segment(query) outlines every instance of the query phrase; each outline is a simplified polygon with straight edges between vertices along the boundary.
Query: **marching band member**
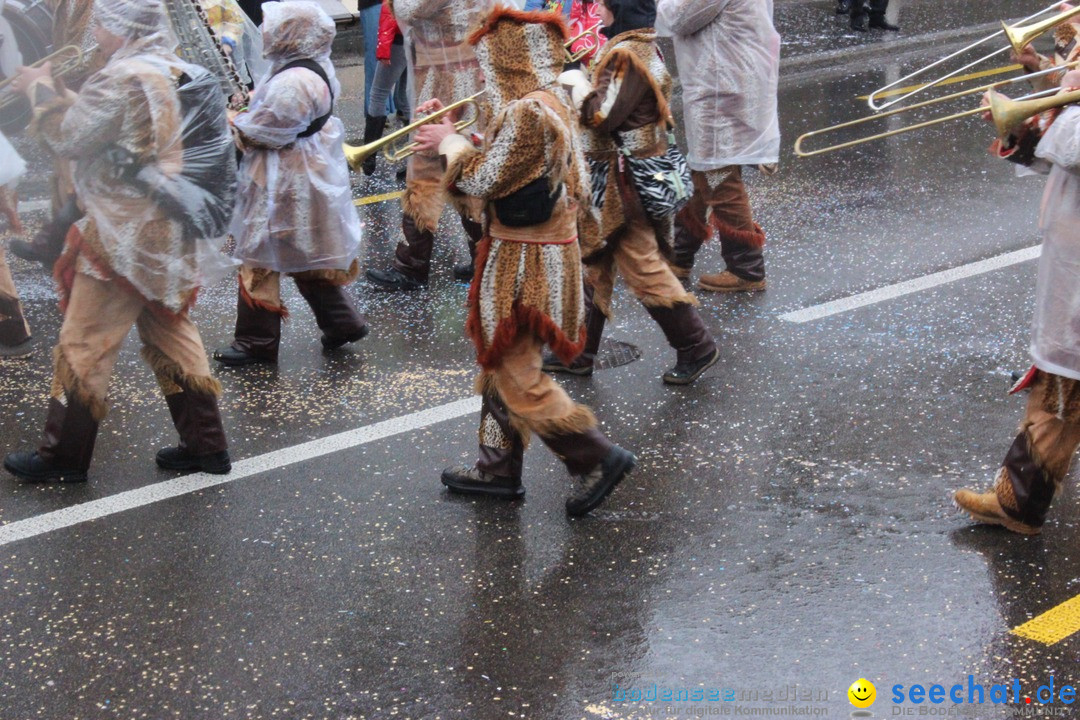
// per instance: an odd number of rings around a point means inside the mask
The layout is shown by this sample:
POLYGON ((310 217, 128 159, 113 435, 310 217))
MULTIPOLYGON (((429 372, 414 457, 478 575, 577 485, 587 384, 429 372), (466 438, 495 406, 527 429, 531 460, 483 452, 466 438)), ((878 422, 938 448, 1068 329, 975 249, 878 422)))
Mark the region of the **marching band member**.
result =
POLYGON ((777 93, 780 39, 772 24, 773 0, 657 0, 657 28, 661 35, 672 34, 681 82, 688 148, 687 159, 693 173, 694 194, 689 204, 676 217, 675 263, 677 274, 688 275, 700 246, 717 230, 726 271, 700 276, 699 289, 719 292, 752 291, 765 289, 765 270, 762 250, 766 235, 754 221, 742 176, 742 165, 759 165, 769 173, 778 161, 780 140, 777 110, 777 93))
MULTIPOLYGON (((591 90, 581 71, 568 71, 560 79, 573 85, 573 97, 582 99, 581 122, 589 130, 594 182, 592 197, 600 214, 604 248, 586 259, 591 299, 587 304, 587 337, 584 352, 567 366, 553 356, 545 357, 545 370, 584 375, 591 374, 611 300, 616 270, 621 274, 677 352, 677 365, 662 376, 665 383, 682 385, 693 382, 719 359, 719 350, 695 307, 695 298, 686 292, 661 253, 661 244, 670 253, 674 207, 664 208, 661 214, 651 213, 643 202, 640 188, 651 179, 630 174, 631 158, 664 159, 669 151, 667 131, 673 124, 669 108, 672 80, 655 44, 653 0, 604 0, 599 10, 608 40, 594 63, 595 90, 591 90)), ((645 174, 658 170, 652 166, 645 174)))
POLYGON ((235 257, 242 261, 235 333, 231 346, 214 352, 214 359, 228 366, 277 362, 282 321, 288 314, 280 296, 280 273, 291 274, 323 333, 321 343, 328 351, 363 338, 369 331, 365 320, 355 308, 345 289, 358 276, 361 227, 352 200, 349 173, 343 149, 344 124, 333 114, 333 104, 341 89, 329 56, 336 29, 334 22, 316 3, 284 2, 264 5, 264 54, 272 62, 271 72, 253 94, 250 109, 232 119, 244 156, 240 166, 238 200, 231 231, 236 241, 235 257))
POLYGON ((426 148, 437 147, 447 162, 446 181, 454 195, 480 199, 486 204, 486 232, 477 253, 476 274, 470 287, 467 332, 475 344, 482 373, 478 383, 483 399, 480 429, 480 456, 474 468, 452 468, 443 472, 442 483, 454 491, 508 498, 521 497, 522 456, 529 436, 534 431, 582 482, 565 504, 569 515, 583 515, 598 505, 635 465, 635 457, 603 436, 590 409, 576 403, 541 368, 541 350, 546 342, 565 362, 581 353, 583 308, 579 240, 595 246, 596 224, 589 202, 589 181, 576 122, 564 91, 555 81, 564 63, 565 26, 560 16, 546 11, 527 13, 498 8, 470 39, 483 70, 494 116, 481 150, 455 131, 450 121, 420 129, 416 135, 426 148))
MULTIPOLYGON (((6 261, 4 248, 0 245, 0 357, 23 357, 30 354, 32 347, 30 329, 25 319, 17 291, 6 261)), ((7 220, 8 226, 16 232, 22 232, 17 212, 17 197, 15 193, 15 185, 26 169, 26 164, 4 135, 0 132, 0 214, 7 220)))
POLYGON ((184 63, 176 55, 162 0, 96 0, 94 34, 107 65, 88 79, 78 94, 62 89, 47 69, 23 69, 15 84, 34 101, 36 134, 58 156, 75 162, 75 192, 87 215, 73 226, 56 267, 64 319, 55 353, 55 368, 43 441, 37 452, 14 452, 5 457, 4 467, 24 482, 86 481, 99 423, 106 413, 109 380, 122 345, 134 323, 143 345, 142 354, 154 371, 181 439, 179 446, 158 452, 159 467, 227 474, 231 467, 217 402, 220 384, 212 378, 200 335, 188 315, 200 287, 226 276, 234 264, 217 249, 231 212, 235 179, 225 105, 217 79, 200 67, 184 63))
MULTIPOLYGON (((53 156, 53 173, 50 179, 52 198, 52 215, 31 241, 16 239, 9 244, 12 254, 28 261, 39 262, 50 268, 62 252, 64 240, 70 226, 83 215, 75 200, 70 158, 53 156)), ((77 91, 85 79, 104 65, 104 60, 96 49, 93 31, 93 0, 54 0, 50 4, 53 14, 53 47, 57 49, 74 44, 90 55, 84 66, 65 76, 64 83, 67 88, 77 91)), ((5 70, 5 76, 13 75, 5 70)))
MULTIPOLYGON (((483 89, 483 77, 472 46, 466 41, 469 34, 482 24, 493 6, 492 0, 394 0, 389 7, 404 32, 409 69, 409 89, 413 96, 411 106, 418 114, 421 105, 434 98, 451 103, 473 95, 483 89)), ((384 270, 370 269, 365 273, 369 281, 384 290, 415 290, 427 286, 436 230, 447 198, 442 183, 442 167, 438 154, 417 152, 408 159, 405 195, 402 199, 402 238, 397 245, 392 266, 384 270)), ((466 280, 472 277, 475 247, 483 232, 480 219, 467 210, 459 209, 462 226, 467 235, 471 258, 469 262, 456 265, 453 272, 456 278, 466 280)), ((485 100, 476 105, 480 116, 473 132, 483 133, 487 113, 485 100)))
MULTIPOLYGON (((1000 525, 1020 534, 1039 534, 1053 499, 1065 477, 1080 440, 1080 341, 1075 326, 1080 310, 1080 107, 1073 105, 1047 114, 1042 123, 1026 124, 1026 137, 1038 136, 1033 154, 1025 157, 1033 170, 1050 173, 1042 200, 1039 224, 1043 239, 1036 286, 1036 304, 1030 348, 1034 365, 1012 391, 1030 390, 1025 413, 1016 436, 989 491, 981 493, 968 489, 957 490, 954 501, 977 522, 1000 525)), ((1060 81, 1063 88, 1080 88, 1080 72, 1073 70, 1060 81)))

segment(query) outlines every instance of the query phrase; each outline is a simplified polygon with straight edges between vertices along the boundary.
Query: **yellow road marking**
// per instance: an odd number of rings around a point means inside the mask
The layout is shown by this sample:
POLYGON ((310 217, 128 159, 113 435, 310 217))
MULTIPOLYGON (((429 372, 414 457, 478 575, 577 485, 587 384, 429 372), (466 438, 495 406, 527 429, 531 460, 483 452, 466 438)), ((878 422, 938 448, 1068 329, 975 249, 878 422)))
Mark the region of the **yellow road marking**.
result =
POLYGON ((404 191, 397 191, 379 195, 375 195, 359 198, 354 201, 354 205, 358 207, 362 206, 400 198, 404 195, 404 191))
POLYGON ((1079 595, 1039 615, 1027 622, 1011 630, 1012 634, 1046 644, 1051 645, 1061 641, 1080 630, 1080 595, 1079 595))
MULTIPOLYGON (((941 86, 960 83, 965 81, 1007 73, 1022 69, 1022 65, 1016 64, 963 75, 957 76, 936 84, 941 86)), ((929 86, 929 84, 923 84, 898 88, 876 95, 875 98, 885 98, 906 93, 929 86)), ((869 95, 856 97, 860 100, 865 100, 869 99, 869 95)))

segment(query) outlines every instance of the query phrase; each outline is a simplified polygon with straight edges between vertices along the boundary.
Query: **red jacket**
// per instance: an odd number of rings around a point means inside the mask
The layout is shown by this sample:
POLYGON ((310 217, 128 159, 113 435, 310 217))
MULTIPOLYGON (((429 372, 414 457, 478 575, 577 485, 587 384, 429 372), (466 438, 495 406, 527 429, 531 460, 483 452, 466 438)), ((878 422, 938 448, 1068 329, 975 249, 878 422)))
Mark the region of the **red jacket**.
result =
POLYGON ((377 60, 381 60, 389 61, 391 56, 391 46, 396 38, 402 35, 400 30, 386 0, 383 0, 380 17, 376 53, 377 60))

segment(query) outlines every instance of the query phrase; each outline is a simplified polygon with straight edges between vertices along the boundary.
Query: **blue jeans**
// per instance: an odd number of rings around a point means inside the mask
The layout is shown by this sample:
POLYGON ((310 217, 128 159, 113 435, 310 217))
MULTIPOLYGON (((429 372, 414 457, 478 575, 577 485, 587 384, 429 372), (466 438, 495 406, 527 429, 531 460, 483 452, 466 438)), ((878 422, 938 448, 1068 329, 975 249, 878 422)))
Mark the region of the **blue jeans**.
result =
POLYGON ((404 92, 407 82, 407 60, 404 45, 391 45, 391 58, 389 66, 378 62, 370 93, 366 113, 371 116, 384 116, 393 112, 392 108, 396 105, 398 110, 408 118, 409 110, 408 94, 404 92), (397 85, 397 90, 394 94, 393 101, 389 101, 391 92, 397 85))

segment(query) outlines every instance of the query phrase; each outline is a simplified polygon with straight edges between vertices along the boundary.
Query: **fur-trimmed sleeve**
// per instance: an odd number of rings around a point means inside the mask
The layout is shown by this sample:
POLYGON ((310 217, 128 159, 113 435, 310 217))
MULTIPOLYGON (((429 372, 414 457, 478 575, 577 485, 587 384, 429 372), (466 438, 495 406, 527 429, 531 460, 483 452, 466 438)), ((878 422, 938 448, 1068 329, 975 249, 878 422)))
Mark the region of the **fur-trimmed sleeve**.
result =
POLYGON ((512 102, 497 116, 487 131, 487 143, 482 151, 466 153, 449 166, 446 177, 447 183, 461 193, 489 200, 505 197, 543 176, 548 176, 553 186, 562 181, 566 171, 570 146, 569 131, 558 117, 540 101, 530 98, 512 102))
MULTIPOLYGON (((620 129, 633 116, 654 121, 660 117, 660 109, 652 85, 629 53, 615 50, 597 73, 594 91, 587 96, 582 106, 581 121, 584 126, 603 132, 612 132, 620 129)), ((623 129, 636 129, 639 124, 623 129)))

